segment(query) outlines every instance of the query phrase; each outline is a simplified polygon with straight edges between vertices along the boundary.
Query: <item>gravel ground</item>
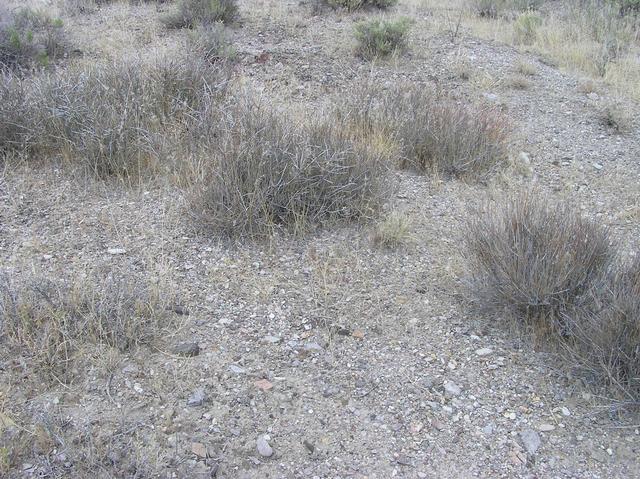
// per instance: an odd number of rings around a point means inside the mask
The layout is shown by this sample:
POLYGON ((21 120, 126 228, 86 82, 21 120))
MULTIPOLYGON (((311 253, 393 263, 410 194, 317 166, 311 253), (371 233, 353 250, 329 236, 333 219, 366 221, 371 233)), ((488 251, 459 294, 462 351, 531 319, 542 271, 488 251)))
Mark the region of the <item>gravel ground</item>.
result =
MULTIPOLYGON (((53 445, 34 443, 24 464, 7 477, 141 477, 308 478, 555 477, 569 478, 640 477, 638 418, 617 413, 568 371, 554 367, 554 359, 482 311, 468 298, 460 231, 469 208, 490 195, 534 185, 553 197, 565 197, 612 228, 629 251, 638 247, 639 124, 624 136, 614 133, 601 119, 600 109, 610 99, 605 87, 587 94, 579 88, 584 79, 550 66, 531 54, 470 37, 464 29, 452 40, 440 10, 411 3, 397 8, 416 19, 409 54, 374 67, 352 56, 351 24, 366 14, 312 16, 308 4, 243 0, 240 24, 232 30, 239 56, 238 75, 276 105, 313 109, 348 92, 367 77, 381 82, 416 81, 447 91, 461 100, 498 104, 513 123, 513 167, 487 185, 447 181, 398 172, 396 193, 385 209, 401 211, 411 220, 411 241, 393 251, 373 247, 371 224, 345 226, 296 238, 277 236, 268 242, 230 245, 196 233, 186 217, 184 192, 166 184, 147 184, 134 188, 79 178, 54 167, 6 169, 0 179, 0 259, 9 276, 40 275, 53 278, 80 278, 90 270, 106 268, 164 282, 188 314, 180 315, 181 327, 159 348, 116 357, 114 367, 104 369, 105 357, 86 370, 82 380, 69 386, 47 386, 21 372, 20 358, 0 354, 0 404, 15 423, 31 431, 40 425, 56 433, 53 445), (526 90, 512 88, 519 60, 536 66, 526 90), (460 79, 460 64, 469 69, 469 80, 460 79), (177 352, 176 345, 198 344, 177 352)), ((118 54, 143 54, 176 46, 184 34, 163 32, 156 22, 157 11, 169 6, 117 4, 68 22, 76 41, 84 41, 86 61, 118 54)), ((639 106, 630 102, 626 107, 636 115, 639 106)))

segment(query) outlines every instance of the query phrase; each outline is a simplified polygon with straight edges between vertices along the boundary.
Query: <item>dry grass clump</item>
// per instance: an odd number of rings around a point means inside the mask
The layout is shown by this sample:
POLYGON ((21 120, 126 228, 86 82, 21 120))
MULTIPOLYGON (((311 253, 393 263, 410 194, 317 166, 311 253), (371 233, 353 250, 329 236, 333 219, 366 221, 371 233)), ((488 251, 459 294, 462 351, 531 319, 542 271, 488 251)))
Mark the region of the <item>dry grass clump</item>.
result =
POLYGON ((47 66, 49 62, 63 56, 68 49, 63 27, 62 20, 53 18, 43 11, 38 11, 27 8, 12 10, 5 6, 0 6, 0 69, 28 69, 40 66, 47 66))
MULTIPOLYGON (((276 229, 282 228, 299 232, 310 226, 338 220, 349 220, 369 216, 378 206, 384 196, 385 164, 383 155, 352 140, 340 125, 323 118, 303 124, 253 102, 249 99, 241 102, 215 121, 221 122, 217 137, 206 135, 216 146, 205 146, 205 154, 209 155, 204 180, 197 186, 192 203, 195 216, 206 228, 229 237, 257 237, 267 235, 276 229)), ((212 122, 204 120, 205 128, 212 122)))
POLYGON ((612 101, 606 103, 600 110, 601 119, 605 126, 612 128, 616 132, 622 134, 629 132, 632 128, 633 119, 627 105, 623 102, 618 102, 612 101))
POLYGON ((203 109, 205 105, 224 93, 229 71, 222 66, 213 66, 204 60, 177 58, 162 58, 154 63, 131 61, 99 64, 24 80, 12 76, 0 89, 0 94, 7 103, 0 105, 0 110, 3 114, 0 123, 10 127, 0 137, 0 148, 18 150, 34 160, 40 156, 57 157, 70 164, 79 166, 98 176, 114 176, 130 179, 147 172, 154 172, 163 166, 166 140, 188 127, 194 112, 203 109))
POLYGON ((566 331, 562 320, 563 314, 569 314, 584 301, 593 285, 598 283, 611 265, 615 256, 610 244, 610 238, 607 230, 584 218, 566 204, 551 205, 539 199, 532 192, 502 201, 500 205, 490 204, 483 213, 473 212, 466 234, 466 249, 478 286, 482 286, 483 300, 496 309, 509 311, 519 320, 544 332, 551 331, 563 335, 566 331))
POLYGON ((419 171, 470 180, 486 179, 508 160, 507 142, 508 130, 504 120, 494 109, 464 105, 450 98, 438 95, 418 85, 403 85, 387 91, 370 91, 366 98, 359 100, 360 105, 352 111, 352 119, 361 129, 381 132, 400 148, 400 167, 413 168, 419 171))
POLYGON ((373 244, 379 247, 391 249, 396 248, 410 241, 412 237, 411 232, 411 223, 408 217, 403 213, 396 211, 392 211, 386 217, 376 224, 372 237, 373 244))
POLYGON ((236 52, 233 47, 227 33, 226 27, 222 23, 218 22, 213 24, 201 25, 191 32, 189 39, 189 46, 191 51, 196 53, 202 58, 211 63, 234 60, 236 56, 236 52))
POLYGON ((407 36, 410 26, 410 21, 406 18, 400 18, 395 20, 373 19, 356 24, 354 32, 355 37, 358 41, 357 54, 363 58, 370 59, 387 56, 393 53, 405 51, 407 47, 407 36))
POLYGON ((474 290, 484 304, 501 315, 507 313, 526 329, 532 330, 536 338, 560 346, 571 367, 578 366, 585 376, 597 383, 612 386, 627 400, 640 405, 640 259, 636 259, 629 264, 620 261, 616 244, 612 244, 608 229, 581 216, 575 209, 564 203, 553 205, 528 192, 487 207, 483 213, 474 212, 468 223, 466 234, 466 252, 474 279, 474 290))
POLYGON ((397 4, 398 0, 318 0, 321 2, 333 8, 343 8, 349 11, 354 11, 363 8, 369 8, 367 7, 382 9, 387 9, 397 4))
POLYGON ((225 23, 229 23, 236 19, 238 12, 238 8, 236 0, 180 0, 175 11, 168 14, 162 18, 163 23, 169 28, 175 29, 180 28, 194 28, 199 25, 204 25, 218 22, 225 23))
POLYGON ((537 70, 536 65, 530 62, 519 60, 516 65, 516 71, 521 74, 525 76, 534 76, 537 74, 537 70))
POLYGON ((0 276, 0 336, 4 351, 19 356, 25 361, 30 372, 48 380, 52 379, 65 383, 73 381, 79 374, 79 369, 86 356, 86 348, 92 346, 107 346, 121 352, 129 352, 142 345, 152 344, 162 338, 172 321, 162 302, 159 292, 144 285, 132 278, 113 275, 89 278, 81 283, 69 285, 42 279, 10 279, 6 273, 0 276))
POLYGON ((496 18, 510 13, 536 9, 542 4, 544 0, 471 0, 470 3, 471 8, 480 16, 483 17, 496 18))

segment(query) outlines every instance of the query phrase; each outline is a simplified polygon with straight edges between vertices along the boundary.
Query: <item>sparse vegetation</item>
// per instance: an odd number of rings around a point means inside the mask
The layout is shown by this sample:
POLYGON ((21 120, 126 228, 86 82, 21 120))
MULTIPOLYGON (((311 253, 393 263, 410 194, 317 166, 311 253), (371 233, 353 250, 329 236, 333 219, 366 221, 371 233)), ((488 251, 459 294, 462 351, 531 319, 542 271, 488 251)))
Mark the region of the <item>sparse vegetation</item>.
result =
POLYGON ((189 45, 191 50, 197 53, 208 62, 213 63, 223 61, 230 61, 235 58, 236 53, 228 37, 225 27, 222 23, 215 23, 200 26, 191 32, 189 45))
POLYGON ((618 252, 607 229, 581 216, 575 209, 564 203, 553 205, 528 193, 503 201, 500 206, 489 204, 484 212, 472 214, 466 235, 467 252, 474 278, 474 291, 479 294, 483 304, 493 309, 497 315, 508 314, 527 329, 532 330, 538 341, 546 341, 559 345, 562 351, 595 381, 613 386, 635 402, 640 401, 640 360, 637 349, 640 326, 640 261, 636 260, 627 266, 618 259, 618 252))
POLYGON ((601 115, 603 123, 607 126, 610 127, 618 133, 625 133, 631 130, 633 120, 626 105, 621 102, 612 101, 606 103, 601 110, 601 115))
POLYGON ((398 0, 319 0, 333 8, 343 8, 349 11, 354 11, 363 8, 371 7, 381 9, 385 9, 394 6, 398 0))
POLYGON ((0 9, 0 69, 27 69, 39 66, 47 66, 49 62, 63 56, 67 50, 67 43, 64 33, 62 20, 53 18, 43 11, 38 11, 27 8, 22 8, 13 12, 3 5, 0 9))
POLYGON ((106 63, 25 80, 9 75, 0 91, 4 102, 0 107, 4 114, 0 122, 8 126, 2 137, 2 149, 24 151, 34 158, 40 154, 57 157, 73 165, 79 165, 97 176, 115 176, 123 178, 132 178, 158 169, 165 153, 162 142, 168 137, 179 132, 192 117, 192 112, 204 108, 205 103, 213 101, 224 92, 228 74, 224 67, 214 67, 203 60, 176 58, 166 58, 150 64, 135 61, 106 63))
POLYGON ((471 6, 479 16, 485 17, 494 18, 510 13, 537 9, 543 2, 543 0, 471 0, 471 6))
POLYGON ((210 141, 216 141, 218 154, 211 158, 207 175, 194 196, 193 209, 196 217, 206 228, 230 237, 250 237, 263 236, 278 228, 300 231, 311 225, 332 221, 366 217, 377 208, 383 196, 385 164, 383 156, 351 140, 336 123, 326 120, 314 120, 302 126, 292 120, 247 99, 225 117, 221 136, 210 141))
POLYGON ((238 12, 236 0, 180 0, 175 11, 169 13, 163 17, 162 22, 169 28, 194 28, 199 25, 206 25, 219 22, 224 23, 229 23, 236 19, 238 12))
POLYGON ((411 224, 408 217, 403 213, 397 211, 393 211, 376 224, 372 237, 374 245, 385 248, 395 248, 407 243, 411 238, 411 224))
POLYGON ((516 68, 517 72, 525 76, 532 76, 536 75, 537 71, 535 64, 521 60, 517 63, 516 68))
POLYGON ((412 168, 422 172, 442 174, 446 176, 468 179, 486 178, 508 160, 508 154, 506 146, 508 131, 502 117, 492 109, 463 105, 448 97, 437 95, 430 90, 420 86, 402 85, 388 91, 370 91, 357 108, 353 108, 353 119, 361 129, 381 132, 400 148, 400 167, 412 168))
POLYGON ((384 57, 396 52, 401 52, 407 48, 407 36, 410 26, 409 20, 404 18, 393 20, 389 20, 375 19, 358 23, 355 28, 355 36, 359 43, 357 49, 357 53, 362 57, 366 59, 371 59, 379 57, 384 57))
POLYGON ((129 352, 142 345, 152 344, 162 338, 172 321, 162 303, 158 292, 148 288, 131 278, 99 277, 73 285, 62 284, 44 279, 10 279, 4 273, 0 278, 0 324, 3 347, 21 356, 28 365, 30 372, 46 380, 56 380, 66 384, 72 381, 80 374, 82 362, 87 360, 87 346, 105 346, 121 352, 129 352))
POLYGON ((513 26, 514 36, 514 42, 517 44, 530 45, 534 43, 537 37, 537 31, 542 23, 542 19, 536 14, 532 12, 525 12, 518 16, 513 26))

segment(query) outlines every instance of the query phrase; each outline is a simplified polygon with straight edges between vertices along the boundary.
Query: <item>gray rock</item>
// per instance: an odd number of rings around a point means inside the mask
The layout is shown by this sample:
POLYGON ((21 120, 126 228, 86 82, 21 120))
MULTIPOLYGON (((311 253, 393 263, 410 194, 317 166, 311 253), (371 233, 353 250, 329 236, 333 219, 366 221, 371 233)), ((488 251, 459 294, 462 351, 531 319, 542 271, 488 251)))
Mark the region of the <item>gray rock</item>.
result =
POLYGON ((321 351, 324 349, 317 343, 313 342, 309 342, 304 345, 304 350, 307 351, 321 351))
POLYGON ((277 336, 268 335, 263 338, 264 343, 275 344, 282 342, 282 338, 278 336, 277 336))
POLYGON ((206 402, 206 395, 204 389, 200 388, 195 390, 192 395, 188 398, 187 402, 187 406, 194 407, 200 406, 206 402))
POLYGON ((194 357, 200 355, 200 348, 198 343, 192 342, 187 342, 178 344, 174 347, 173 352, 176 355, 186 357, 194 357))
POLYGON ((541 440, 539 434, 535 431, 531 429, 525 429, 519 433, 520 438, 523 445, 525 449, 528 453, 532 455, 536 453, 541 444, 541 440))
POLYGON ((233 364, 229 366, 229 370, 234 373, 239 374, 244 374, 246 373, 246 369, 236 365, 233 364))
POLYGON ((461 387, 452 382, 447 381, 444 385, 444 389, 446 394, 450 396, 457 396, 461 394, 461 387))
POLYGON ((257 440, 256 444, 257 450, 260 456, 267 458, 273 456, 273 450, 268 441, 267 436, 260 436, 257 440))

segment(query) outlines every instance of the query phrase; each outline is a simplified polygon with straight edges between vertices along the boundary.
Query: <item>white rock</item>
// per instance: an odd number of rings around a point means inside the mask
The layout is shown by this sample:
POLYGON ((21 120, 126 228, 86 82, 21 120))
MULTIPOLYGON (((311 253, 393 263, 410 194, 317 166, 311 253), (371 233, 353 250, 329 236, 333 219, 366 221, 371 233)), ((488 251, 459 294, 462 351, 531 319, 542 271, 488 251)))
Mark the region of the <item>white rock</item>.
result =
POLYGON ((260 436, 257 440, 256 445, 258 453, 263 457, 271 457, 273 454, 273 450, 268 441, 266 436, 260 436))
POLYGON ((110 248, 106 251, 110 254, 113 255, 121 255, 126 253, 127 251, 126 249, 122 248, 110 248))
POLYGON ((562 414, 565 416, 570 416, 571 414, 570 410, 566 407, 563 406, 561 409, 562 414))
POLYGON ((457 396, 461 394, 461 387, 452 382, 447 381, 444 385, 445 392, 449 395, 452 396, 457 396))
POLYGON ((549 432, 554 430, 555 428, 556 427, 550 424, 541 424, 540 426, 539 424, 538 430, 542 431, 543 432, 549 432))
POLYGON ((475 353, 479 356, 485 356, 489 355, 493 353, 493 350, 490 348, 481 348, 475 351, 475 353))

